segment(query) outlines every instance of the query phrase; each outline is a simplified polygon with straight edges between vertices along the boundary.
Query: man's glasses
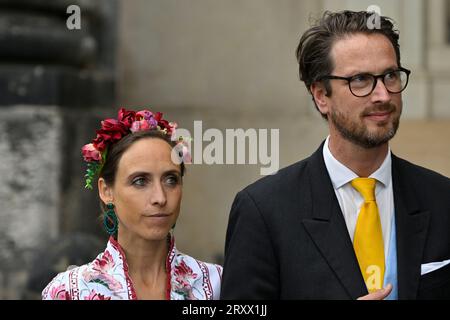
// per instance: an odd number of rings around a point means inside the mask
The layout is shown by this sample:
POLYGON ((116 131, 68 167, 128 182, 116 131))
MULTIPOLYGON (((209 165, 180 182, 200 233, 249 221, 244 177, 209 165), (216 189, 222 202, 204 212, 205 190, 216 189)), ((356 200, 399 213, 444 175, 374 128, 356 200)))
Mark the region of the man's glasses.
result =
POLYGON ((411 71, 400 67, 399 69, 387 72, 380 75, 375 75, 367 73, 358 74, 350 77, 343 77, 331 75, 322 77, 322 78, 318 80, 331 79, 347 80, 349 87, 352 94, 357 97, 365 97, 370 95, 376 87, 378 79, 381 79, 386 88, 388 92, 394 94, 402 92, 407 87, 411 71))

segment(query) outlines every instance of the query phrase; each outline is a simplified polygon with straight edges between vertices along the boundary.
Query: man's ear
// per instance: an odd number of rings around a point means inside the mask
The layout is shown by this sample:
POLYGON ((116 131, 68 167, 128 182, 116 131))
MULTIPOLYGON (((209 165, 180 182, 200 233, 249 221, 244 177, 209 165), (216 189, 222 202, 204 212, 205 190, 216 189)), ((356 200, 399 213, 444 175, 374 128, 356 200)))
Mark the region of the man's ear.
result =
POLYGON ((106 204, 108 203, 112 203, 114 199, 113 198, 113 191, 111 187, 107 185, 105 180, 102 177, 98 179, 98 186, 99 196, 102 201, 106 204))
POLYGON ((328 114, 329 112, 329 99, 327 95, 327 91, 323 82, 315 82, 310 86, 310 90, 317 107, 322 114, 328 114))

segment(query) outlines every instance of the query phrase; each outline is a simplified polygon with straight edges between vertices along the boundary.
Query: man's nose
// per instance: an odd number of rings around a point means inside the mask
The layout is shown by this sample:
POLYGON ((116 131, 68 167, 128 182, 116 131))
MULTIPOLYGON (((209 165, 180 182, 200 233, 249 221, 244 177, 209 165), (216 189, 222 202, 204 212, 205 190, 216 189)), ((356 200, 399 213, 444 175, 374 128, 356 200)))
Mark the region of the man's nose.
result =
POLYGON ((387 89, 381 78, 379 78, 375 81, 377 81, 374 91, 372 93, 372 102, 377 103, 387 103, 391 101, 391 94, 387 89))

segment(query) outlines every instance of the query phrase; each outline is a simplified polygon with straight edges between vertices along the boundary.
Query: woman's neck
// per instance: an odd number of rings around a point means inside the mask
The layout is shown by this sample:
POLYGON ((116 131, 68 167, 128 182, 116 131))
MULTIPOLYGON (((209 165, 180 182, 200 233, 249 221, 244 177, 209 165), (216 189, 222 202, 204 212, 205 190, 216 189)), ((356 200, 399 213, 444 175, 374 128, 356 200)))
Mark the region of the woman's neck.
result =
POLYGON ((165 288, 167 276, 166 263, 169 247, 167 240, 155 241, 150 241, 140 238, 119 234, 118 241, 126 256, 129 272, 131 278, 139 299, 148 298, 165 298, 165 288))

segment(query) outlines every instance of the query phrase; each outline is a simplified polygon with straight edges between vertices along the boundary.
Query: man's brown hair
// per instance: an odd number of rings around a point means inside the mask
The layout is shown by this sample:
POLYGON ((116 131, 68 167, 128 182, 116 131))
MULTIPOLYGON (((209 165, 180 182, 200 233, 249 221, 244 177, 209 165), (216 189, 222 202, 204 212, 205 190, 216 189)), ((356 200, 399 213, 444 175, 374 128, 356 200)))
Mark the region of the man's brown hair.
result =
MULTIPOLYGON (((296 50, 296 54, 299 65, 299 70, 300 78, 305 84, 308 90, 311 94, 311 85, 317 81, 321 81, 323 77, 330 75, 334 68, 334 63, 330 54, 334 43, 338 40, 350 35, 359 33, 370 34, 381 34, 387 37, 392 44, 396 54, 398 66, 401 67, 400 59, 399 33, 394 27, 394 23, 392 19, 382 16, 373 16, 377 14, 373 12, 362 11, 358 12, 345 10, 347 11, 333 12, 326 11, 318 22, 304 33, 296 50), (380 19, 379 27, 373 24, 374 17, 380 19)), ((328 80, 324 80, 325 88, 327 92, 327 96, 332 96, 331 87, 328 80)), ((326 115, 321 115, 326 119, 326 115)))

